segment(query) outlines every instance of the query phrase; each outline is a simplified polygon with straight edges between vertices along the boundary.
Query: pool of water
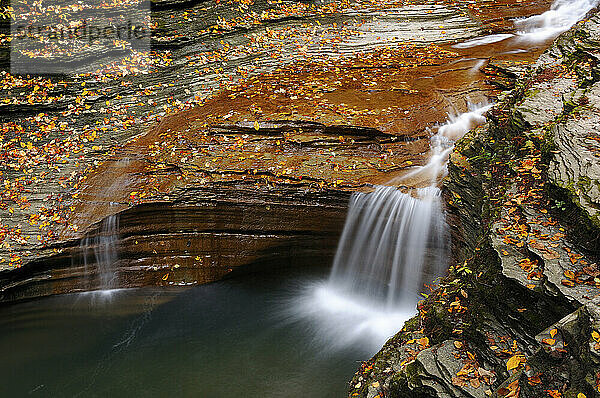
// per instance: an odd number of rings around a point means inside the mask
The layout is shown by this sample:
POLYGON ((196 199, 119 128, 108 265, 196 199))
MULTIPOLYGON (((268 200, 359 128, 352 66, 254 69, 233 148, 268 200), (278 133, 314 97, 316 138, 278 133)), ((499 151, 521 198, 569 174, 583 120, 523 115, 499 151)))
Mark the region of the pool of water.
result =
POLYGON ((57 296, 0 308, 0 376, 0 396, 111 396, 280 397, 336 397, 345 395, 347 384, 360 362, 374 354, 360 344, 336 345, 321 339, 315 339, 310 319, 297 318, 292 320, 286 315, 301 287, 325 279, 327 270, 282 271, 274 274, 256 274, 184 290, 138 289, 57 296))

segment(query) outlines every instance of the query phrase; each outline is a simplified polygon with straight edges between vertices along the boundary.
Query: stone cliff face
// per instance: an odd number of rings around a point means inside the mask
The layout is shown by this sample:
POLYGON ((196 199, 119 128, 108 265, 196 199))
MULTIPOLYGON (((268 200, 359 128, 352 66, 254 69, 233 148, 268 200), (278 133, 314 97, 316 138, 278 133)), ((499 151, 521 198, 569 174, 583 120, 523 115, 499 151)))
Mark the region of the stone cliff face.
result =
POLYGON ((102 269, 115 268, 114 287, 203 283, 219 279, 240 266, 294 258, 295 263, 319 257, 321 265, 329 264, 342 226, 350 193, 371 190, 373 184, 384 184, 405 172, 408 168, 425 162, 430 140, 425 128, 441 118, 451 104, 458 112, 467 110, 467 102, 461 99, 467 90, 474 101, 482 100, 491 88, 473 77, 470 64, 455 66, 460 55, 434 45, 422 46, 404 44, 393 50, 381 49, 359 56, 352 56, 326 63, 319 61, 294 63, 292 72, 280 70, 254 78, 214 96, 202 106, 165 118, 147 133, 125 144, 84 178, 69 203, 71 209, 66 226, 58 231, 59 242, 37 249, 35 259, 20 269, 0 274, 3 301, 56 293, 103 288, 102 269), (107 264, 97 243, 107 234, 102 228, 103 221, 117 213, 119 220, 117 235, 119 255, 107 264), (445 91, 428 90, 431 79, 445 91))
POLYGON ((186 286, 218 280, 233 272, 251 272, 258 268, 319 264, 331 261, 343 223, 349 194, 342 191, 303 192, 291 187, 281 187, 275 192, 265 191, 258 197, 254 185, 233 184, 225 187, 186 189, 171 202, 157 202, 136 206, 118 213, 118 229, 108 232, 99 221, 83 238, 68 240, 48 250, 55 252, 22 268, 4 273, 2 280, 3 287, 1 300, 10 301, 46 295, 109 288, 149 286, 186 286), (115 257, 106 259, 103 237, 113 233, 115 257), (110 273, 111 285, 103 285, 103 272, 110 273))
POLYGON ((370 360, 364 363, 351 382, 349 396, 380 397, 576 397, 600 395, 600 305, 598 195, 600 97, 599 93, 600 15, 596 15, 562 35, 519 80, 513 90, 506 94, 490 116, 488 124, 464 138, 451 158, 445 189, 450 223, 453 228, 453 263, 448 274, 419 306, 419 313, 370 360))

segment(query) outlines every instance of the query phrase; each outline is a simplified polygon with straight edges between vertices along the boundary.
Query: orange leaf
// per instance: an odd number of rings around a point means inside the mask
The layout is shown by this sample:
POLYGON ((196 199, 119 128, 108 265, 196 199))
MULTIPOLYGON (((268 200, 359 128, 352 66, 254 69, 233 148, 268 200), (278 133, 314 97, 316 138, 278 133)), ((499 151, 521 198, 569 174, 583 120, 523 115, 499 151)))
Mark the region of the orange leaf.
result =
POLYGON ((535 375, 528 378, 528 382, 530 385, 534 385, 539 384, 541 383, 541 379, 540 379, 539 375, 535 375))
POLYGON ((551 346, 555 344, 555 339, 548 338, 546 339, 542 339, 542 343, 546 344, 551 345, 551 346))
POLYGON ((575 278, 575 274, 571 271, 569 270, 565 270, 564 273, 565 277, 570 278, 568 279, 573 279, 575 278))

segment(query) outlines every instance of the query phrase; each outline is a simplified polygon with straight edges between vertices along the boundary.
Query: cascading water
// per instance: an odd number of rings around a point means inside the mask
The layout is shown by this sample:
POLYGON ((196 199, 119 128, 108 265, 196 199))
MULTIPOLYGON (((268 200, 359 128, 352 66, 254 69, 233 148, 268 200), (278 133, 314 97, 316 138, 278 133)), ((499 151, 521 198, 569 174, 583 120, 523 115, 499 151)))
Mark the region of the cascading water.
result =
POLYGON ((568 30, 580 20, 584 18, 589 11, 598 6, 599 0, 556 0, 552 5, 550 9, 544 13, 515 21, 515 26, 518 30, 517 34, 523 39, 535 42, 538 41, 544 41, 560 34, 568 30))
POLYGON ((414 197, 391 187, 380 186, 371 194, 358 193, 352 197, 345 226, 335 258, 329 283, 338 289, 385 307, 390 310, 402 307, 414 308, 418 297, 419 290, 424 283, 443 273, 446 242, 445 235, 445 221, 442 213, 439 188, 429 187, 415 190, 414 197))
POLYGON ((97 272, 100 290, 107 290, 117 288, 117 276, 115 270, 115 266, 118 259, 119 219, 117 215, 111 215, 103 220, 97 233, 93 238, 88 237, 81 239, 80 246, 84 266, 86 270, 86 274, 89 274, 88 269, 90 250, 93 253, 95 264, 97 268, 97 272))
POLYGON ((299 295, 290 318, 301 318, 310 317, 316 320, 315 336, 325 341, 323 346, 332 349, 350 344, 359 345, 371 353, 375 351, 414 314, 420 291, 425 283, 439 276, 444 272, 448 243, 445 220, 438 186, 439 178, 445 176, 447 159, 453 148, 454 141, 485 121, 484 113, 492 107, 488 104, 469 104, 469 112, 457 115, 449 115, 447 123, 439 127, 437 133, 431 137, 431 155, 426 165, 415 168, 400 179, 389 181, 394 185, 399 184, 416 187, 404 193, 393 186, 378 186, 373 193, 357 193, 352 196, 344 229, 338 247, 329 280, 311 285, 299 295))
POLYGON ((568 30, 600 4, 600 0, 555 0, 550 9, 541 14, 514 20, 515 34, 508 33, 496 34, 480 37, 456 44, 453 47, 461 49, 485 45, 511 39, 518 43, 523 41, 535 44, 549 40, 568 30))

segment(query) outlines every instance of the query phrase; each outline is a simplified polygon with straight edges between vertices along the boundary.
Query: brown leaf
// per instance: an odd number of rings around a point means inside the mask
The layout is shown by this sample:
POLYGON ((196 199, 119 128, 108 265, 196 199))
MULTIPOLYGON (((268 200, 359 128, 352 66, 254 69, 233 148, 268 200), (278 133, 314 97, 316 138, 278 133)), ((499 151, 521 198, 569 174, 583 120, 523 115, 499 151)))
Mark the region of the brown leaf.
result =
POLYGON ((480 383, 479 379, 475 378, 474 378, 470 380, 470 383, 473 388, 478 388, 480 387, 480 383))
POLYGON ((560 255, 555 251, 551 249, 546 249, 542 254, 545 259, 549 260, 556 259, 560 258, 560 255))
POLYGON ((572 280, 566 279, 564 279, 560 282, 564 285, 570 287, 574 287, 575 285, 575 284, 572 280))

